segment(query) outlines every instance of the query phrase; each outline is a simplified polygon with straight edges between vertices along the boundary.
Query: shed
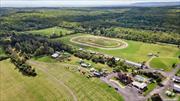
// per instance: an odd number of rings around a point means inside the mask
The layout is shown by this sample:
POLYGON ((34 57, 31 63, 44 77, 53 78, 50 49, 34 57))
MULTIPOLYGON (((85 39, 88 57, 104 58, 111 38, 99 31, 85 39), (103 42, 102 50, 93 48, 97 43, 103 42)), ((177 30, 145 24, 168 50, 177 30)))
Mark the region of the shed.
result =
POLYGON ((55 53, 51 55, 53 58, 56 58, 60 55, 57 53, 55 53))
POLYGON ((84 67, 90 67, 91 65, 92 64, 85 63, 81 63, 81 66, 84 67))

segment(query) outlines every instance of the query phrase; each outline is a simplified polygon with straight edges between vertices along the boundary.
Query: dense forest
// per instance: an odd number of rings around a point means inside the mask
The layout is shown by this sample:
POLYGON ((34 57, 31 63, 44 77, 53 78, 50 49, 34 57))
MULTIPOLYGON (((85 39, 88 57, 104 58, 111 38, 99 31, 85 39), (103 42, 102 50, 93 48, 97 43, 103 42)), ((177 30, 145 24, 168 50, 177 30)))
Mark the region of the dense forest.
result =
POLYGON ((0 18, 1 21, 0 26, 1 30, 0 33, 9 33, 9 31, 21 32, 25 31, 34 30, 52 27, 57 26, 72 29, 76 32, 80 32, 89 33, 97 35, 102 35, 112 37, 124 38, 124 39, 140 41, 147 42, 161 42, 175 44, 180 44, 180 28, 179 30, 180 23, 178 19, 180 18, 180 12, 178 7, 155 7, 153 8, 105 8, 107 9, 101 8, 50 8, 52 9, 44 8, 28 8, 30 9, 24 8, 15 9, 7 8, 0 8, 1 13, 0 18))

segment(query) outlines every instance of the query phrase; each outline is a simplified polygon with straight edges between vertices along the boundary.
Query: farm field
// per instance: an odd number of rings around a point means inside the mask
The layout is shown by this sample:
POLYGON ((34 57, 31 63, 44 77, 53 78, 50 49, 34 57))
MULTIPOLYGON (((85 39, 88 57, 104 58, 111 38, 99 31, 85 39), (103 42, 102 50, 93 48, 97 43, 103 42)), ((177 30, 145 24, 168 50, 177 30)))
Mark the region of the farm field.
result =
MULTIPOLYGON (((166 70, 170 70, 168 68, 170 68, 172 61, 177 62, 179 62, 178 57, 179 53, 180 55, 180 51, 176 46, 165 44, 167 45, 159 44, 152 44, 140 42, 128 40, 122 40, 128 43, 128 47, 123 49, 109 50, 108 50, 97 48, 92 47, 78 44, 76 43, 70 42, 71 38, 79 36, 83 36, 83 35, 87 36, 87 34, 75 34, 77 35, 72 35, 60 38, 57 40, 60 40, 68 44, 87 49, 100 52, 111 55, 119 57, 133 61, 138 62, 148 61, 151 58, 147 56, 149 55, 147 54, 151 53, 155 54, 159 53, 159 57, 157 58, 161 59, 162 62, 166 62, 165 67, 163 67, 168 69, 164 69, 166 70), (169 60, 170 58, 170 61, 166 61, 169 60)), ((150 62, 151 67, 152 66, 154 66, 157 68, 162 68, 160 64, 160 67, 157 67, 156 66, 155 62, 150 62)), ((93 35, 88 35, 91 36, 93 35)))
POLYGON ((71 30, 59 27, 51 27, 53 28, 49 28, 37 30, 27 31, 30 33, 35 34, 39 34, 45 36, 49 36, 54 34, 59 35, 63 35, 61 36, 66 35, 71 33, 74 31, 71 30))
POLYGON ((78 65, 71 65, 71 69, 64 68, 70 64, 52 63, 48 63, 31 60, 27 62, 30 64, 37 70, 38 74, 36 77, 30 77, 24 76, 16 70, 14 65, 10 63, 9 58, 8 60, 0 61, 0 71, 1 69, 0 78, 1 81, 0 86, 0 100, 3 101, 33 101, 47 101, 58 100, 65 101, 63 100, 74 101, 106 101, 110 100, 113 101, 123 101, 123 98, 117 93, 116 93, 114 89, 109 87, 104 83, 98 79, 95 78, 89 79, 82 75, 78 72, 73 71, 76 66, 78 65))

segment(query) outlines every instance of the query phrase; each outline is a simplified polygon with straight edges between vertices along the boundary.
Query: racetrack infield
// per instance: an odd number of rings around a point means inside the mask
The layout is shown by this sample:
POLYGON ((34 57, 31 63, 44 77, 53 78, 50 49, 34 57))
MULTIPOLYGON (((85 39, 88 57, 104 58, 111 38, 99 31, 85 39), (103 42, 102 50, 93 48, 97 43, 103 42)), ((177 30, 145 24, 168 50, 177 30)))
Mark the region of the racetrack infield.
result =
POLYGON ((127 43, 121 40, 114 39, 112 38, 108 38, 99 36, 95 36, 88 35, 84 36, 77 36, 70 39, 71 42, 81 45, 93 47, 103 49, 109 50, 118 49, 126 48, 128 45, 127 43))

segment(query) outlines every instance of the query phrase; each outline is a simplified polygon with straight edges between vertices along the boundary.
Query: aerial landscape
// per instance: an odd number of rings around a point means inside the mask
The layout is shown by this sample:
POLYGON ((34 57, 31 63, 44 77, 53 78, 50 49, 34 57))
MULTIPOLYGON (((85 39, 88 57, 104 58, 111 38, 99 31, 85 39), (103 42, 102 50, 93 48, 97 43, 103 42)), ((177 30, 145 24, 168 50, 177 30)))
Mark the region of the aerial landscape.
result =
POLYGON ((99 2, 98 0, 90 1, 86 0, 68 1, 61 2, 61 0, 44 1, 38 0, 20 0, 17 2, 14 0, 2 0, 0 10, 0 101, 180 101, 180 1, 167 0, 166 2, 151 0, 136 2, 139 0, 128 0, 123 4, 121 0, 113 1, 103 0, 99 2))

